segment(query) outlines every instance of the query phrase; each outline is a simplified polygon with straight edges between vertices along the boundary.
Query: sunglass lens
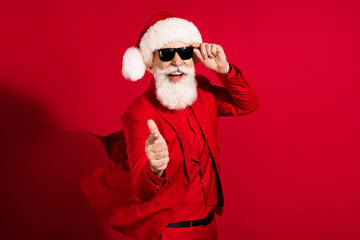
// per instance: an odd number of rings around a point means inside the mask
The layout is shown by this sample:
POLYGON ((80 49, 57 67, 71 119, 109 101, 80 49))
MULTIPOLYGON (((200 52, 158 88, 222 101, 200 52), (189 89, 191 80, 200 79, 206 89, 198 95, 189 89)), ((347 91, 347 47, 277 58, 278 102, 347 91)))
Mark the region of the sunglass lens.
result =
POLYGON ((173 49, 160 49, 159 51, 158 49, 159 55, 160 60, 165 61, 170 61, 174 58, 175 52, 175 50, 173 49))
POLYGON ((184 48, 179 48, 177 51, 179 55, 182 60, 186 60, 192 58, 193 56, 193 47, 182 47, 184 48))

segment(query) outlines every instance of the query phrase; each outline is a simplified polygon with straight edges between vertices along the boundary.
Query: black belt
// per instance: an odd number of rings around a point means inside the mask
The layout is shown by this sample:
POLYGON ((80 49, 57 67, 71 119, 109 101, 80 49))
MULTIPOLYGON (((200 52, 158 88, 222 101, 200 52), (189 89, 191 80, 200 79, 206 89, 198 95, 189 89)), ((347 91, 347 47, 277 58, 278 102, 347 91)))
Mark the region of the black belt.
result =
POLYGON ((212 221, 214 218, 214 208, 213 210, 209 212, 209 213, 205 218, 197 220, 189 221, 184 221, 175 223, 171 223, 166 226, 168 227, 178 228, 185 227, 197 226, 201 225, 205 226, 212 222, 212 221))

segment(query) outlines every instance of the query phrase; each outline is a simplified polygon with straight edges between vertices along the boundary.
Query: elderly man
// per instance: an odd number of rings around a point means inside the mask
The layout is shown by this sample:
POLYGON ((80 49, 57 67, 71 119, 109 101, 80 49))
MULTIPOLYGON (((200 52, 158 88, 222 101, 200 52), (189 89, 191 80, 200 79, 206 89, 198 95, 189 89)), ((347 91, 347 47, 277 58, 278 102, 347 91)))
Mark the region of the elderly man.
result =
POLYGON ((221 216, 223 208, 223 197, 220 179, 220 169, 217 136, 218 116, 238 116, 250 113, 258 107, 259 101, 253 89, 237 67, 228 63, 223 48, 217 44, 203 43, 199 31, 192 22, 175 17, 168 13, 159 13, 152 18, 140 34, 136 47, 128 49, 125 53, 123 63, 123 76, 134 81, 142 78, 146 69, 153 74, 149 88, 128 107, 122 118, 126 143, 126 168, 119 168, 117 162, 97 173, 102 184, 87 184, 95 189, 92 194, 85 193, 99 213, 110 226, 129 236, 140 239, 218 239, 214 212, 221 216), (198 61, 216 73, 224 87, 214 86, 203 76, 195 75, 194 63, 198 61), (100 201, 96 196, 96 191, 103 196, 100 201), (127 179, 129 187, 125 185, 123 179, 127 179), (101 191, 95 185, 104 186, 101 191), (128 197, 119 197, 119 193, 128 197))

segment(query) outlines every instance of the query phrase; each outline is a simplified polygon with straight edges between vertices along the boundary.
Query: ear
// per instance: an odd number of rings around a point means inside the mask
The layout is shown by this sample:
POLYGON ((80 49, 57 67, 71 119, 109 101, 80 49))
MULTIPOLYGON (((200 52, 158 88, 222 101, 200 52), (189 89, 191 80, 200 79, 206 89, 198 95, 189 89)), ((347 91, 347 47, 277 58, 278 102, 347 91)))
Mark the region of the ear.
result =
POLYGON ((154 74, 154 67, 153 63, 149 64, 146 64, 146 69, 153 74, 154 74))
POLYGON ((146 63, 146 69, 153 74, 154 74, 154 60, 156 56, 154 55, 156 55, 154 51, 153 55, 153 59, 152 57, 151 62, 146 63))

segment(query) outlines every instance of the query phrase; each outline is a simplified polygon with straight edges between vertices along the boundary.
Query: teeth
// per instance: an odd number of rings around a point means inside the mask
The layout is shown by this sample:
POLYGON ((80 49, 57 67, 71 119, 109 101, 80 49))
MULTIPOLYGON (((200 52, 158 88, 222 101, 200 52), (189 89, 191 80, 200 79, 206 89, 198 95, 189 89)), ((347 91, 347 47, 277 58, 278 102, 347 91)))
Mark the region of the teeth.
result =
POLYGON ((169 75, 177 75, 175 76, 179 75, 182 75, 182 73, 180 72, 175 72, 169 75))

